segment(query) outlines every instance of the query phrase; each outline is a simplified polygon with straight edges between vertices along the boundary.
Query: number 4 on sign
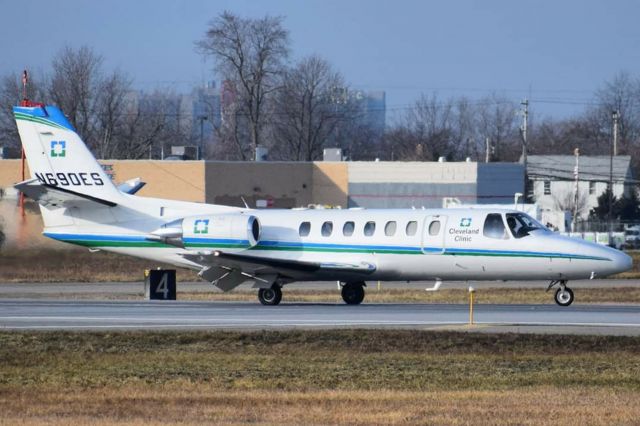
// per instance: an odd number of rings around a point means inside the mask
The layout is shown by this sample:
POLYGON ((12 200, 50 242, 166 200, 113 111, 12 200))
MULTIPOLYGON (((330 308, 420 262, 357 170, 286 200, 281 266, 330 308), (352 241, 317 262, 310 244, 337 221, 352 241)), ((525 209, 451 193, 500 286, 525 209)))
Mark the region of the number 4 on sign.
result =
POLYGON ((168 284, 168 273, 164 273, 161 279, 157 288, 156 289, 156 293, 161 293, 163 294, 163 298, 166 299, 168 298, 169 289, 168 284))

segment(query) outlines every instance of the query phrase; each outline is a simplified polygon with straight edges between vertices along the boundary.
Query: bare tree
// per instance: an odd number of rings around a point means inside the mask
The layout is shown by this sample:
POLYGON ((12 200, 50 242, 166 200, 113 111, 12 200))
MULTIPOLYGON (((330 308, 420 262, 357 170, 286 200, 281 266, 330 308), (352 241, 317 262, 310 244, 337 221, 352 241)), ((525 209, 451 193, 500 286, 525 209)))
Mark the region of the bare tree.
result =
POLYGON ((283 64, 288 55, 288 32, 282 26, 283 18, 266 16, 259 19, 246 19, 226 11, 211 22, 204 38, 195 44, 202 54, 215 58, 217 69, 224 79, 234 82, 238 104, 234 114, 241 112, 247 115, 249 130, 251 151, 255 154, 256 147, 263 143, 262 132, 265 122, 265 116, 268 104, 278 87, 277 83, 282 72, 283 64))
POLYGON ((602 150, 599 144, 599 131, 593 124, 593 122, 583 117, 560 120, 544 119, 534 126, 530 127, 528 142, 529 150, 529 154, 545 154, 570 155, 575 148, 579 148, 582 155, 597 155, 602 154, 602 150))
POLYGON ((64 111, 70 122, 89 146, 94 146, 96 125, 95 113, 101 79, 102 56, 97 55, 91 48, 84 46, 76 49, 66 46, 54 58, 52 62, 52 74, 49 89, 49 94, 52 101, 64 111))
POLYGON ((275 111, 273 117, 276 146, 272 147, 278 152, 280 158, 299 161, 311 161, 319 159, 322 155, 322 151, 340 121, 348 119, 348 111, 342 108, 337 108, 332 98, 332 90, 337 87, 344 88, 345 84, 341 76, 331 68, 330 64, 325 60, 316 56, 312 56, 302 60, 294 67, 286 71, 283 76, 282 88, 279 92, 275 104, 275 111))
POLYGON ((452 111, 452 104, 451 100, 443 102, 439 100, 436 94, 429 96, 423 94, 407 112, 403 118, 401 123, 394 131, 390 132, 387 142, 394 145, 393 149, 397 159, 406 160, 428 161, 437 159, 441 157, 453 158, 457 147, 452 144, 452 134, 451 121, 453 116, 452 111))
POLYGON ((461 97, 453 101, 453 105, 451 131, 451 142, 455 148, 456 155, 453 159, 461 159, 468 157, 478 160, 482 157, 483 145, 478 143, 481 139, 478 135, 476 123, 476 114, 472 104, 466 97, 461 97))
POLYGON ((156 91, 150 94, 140 93, 131 93, 125 105, 122 123, 121 137, 116 139, 117 145, 114 149, 114 158, 138 159, 147 157, 150 153, 159 158, 161 151, 169 148, 172 139, 171 110, 171 96, 164 92, 156 91))
POLYGON ((553 199, 556 209, 560 211, 567 211, 571 212, 576 211, 578 217, 587 214, 589 205, 588 196, 584 191, 578 191, 577 201, 573 191, 565 191, 561 193, 553 195, 553 199), (573 209, 577 206, 576 210, 573 209))
POLYGON ((95 147, 97 155, 101 158, 113 158, 126 157, 126 153, 121 152, 122 139, 125 137, 123 132, 125 119, 127 94, 130 90, 131 84, 131 80, 119 71, 115 71, 101 81, 98 88, 98 98, 96 104, 96 136, 95 147))
POLYGON ((514 102, 502 96, 493 94, 482 99, 478 103, 477 111, 478 117, 478 130, 483 142, 487 137, 494 148, 494 159, 504 161, 516 161, 519 157, 521 150, 521 140, 518 131, 516 111, 517 107, 514 102))
POLYGON ((214 126, 214 131, 218 139, 218 143, 214 149, 213 157, 218 159, 227 160, 240 160, 245 161, 251 159, 254 152, 250 144, 246 142, 250 139, 248 130, 247 119, 248 115, 243 111, 244 103, 238 99, 238 95, 239 91, 235 82, 231 80, 226 80, 223 82, 221 102, 221 121, 219 126, 214 126))
POLYGON ((631 77, 627 72, 619 72, 609 81, 605 82, 603 86, 595 92, 596 106, 586 112, 586 118, 592 125, 598 129, 599 133, 596 137, 603 143, 601 154, 608 154, 611 139, 612 123, 612 112, 617 110, 619 114, 618 127, 618 153, 632 154, 640 149, 640 81, 631 77))

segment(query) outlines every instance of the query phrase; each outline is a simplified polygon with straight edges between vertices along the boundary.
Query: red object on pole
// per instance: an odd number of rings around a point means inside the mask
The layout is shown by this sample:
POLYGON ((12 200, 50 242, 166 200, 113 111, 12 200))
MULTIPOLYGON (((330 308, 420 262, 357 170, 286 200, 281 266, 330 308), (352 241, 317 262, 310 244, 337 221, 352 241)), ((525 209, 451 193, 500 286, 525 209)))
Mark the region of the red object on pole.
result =
POLYGON ((20 103, 20 106, 23 107, 45 107, 45 104, 43 103, 37 102, 33 102, 27 99, 23 99, 20 103))

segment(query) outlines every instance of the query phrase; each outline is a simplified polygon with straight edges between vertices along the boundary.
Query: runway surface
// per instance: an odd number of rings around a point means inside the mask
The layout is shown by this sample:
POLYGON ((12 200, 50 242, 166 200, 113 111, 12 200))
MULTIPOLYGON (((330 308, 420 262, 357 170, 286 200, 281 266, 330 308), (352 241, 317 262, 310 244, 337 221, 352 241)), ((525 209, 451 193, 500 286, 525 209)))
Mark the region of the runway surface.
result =
POLYGON ((553 305, 476 305, 474 314, 476 325, 468 326, 469 312, 467 305, 400 304, 365 304, 358 306, 339 304, 286 303, 273 307, 267 307, 254 303, 219 302, 135 301, 61 301, 14 299, 1 299, 0 304, 0 329, 23 330, 105 330, 244 329, 335 328, 354 327, 433 329, 449 329, 492 332, 564 333, 630 335, 640 335, 640 306, 602 305, 580 305, 563 308, 553 305))
MULTIPOLYGON (((102 283, 0 283, 0 298, 62 298, 80 295, 93 298, 115 298, 138 297, 144 295, 144 284, 140 282, 104 282, 102 283)), ((487 288, 536 288, 544 291, 548 283, 544 281, 493 281, 468 283, 459 281, 450 281, 443 284, 442 289, 466 289, 470 284, 478 289, 487 288)), ((570 281, 570 287, 575 290, 588 288, 640 287, 640 280, 634 279, 596 279, 570 281)), ((421 291, 434 285, 433 281, 416 281, 414 282, 381 282, 382 289, 410 289, 421 291)), ((210 283, 204 282, 179 282, 178 287, 178 292, 195 293, 210 293, 217 290, 210 283)), ((285 285, 285 291, 295 289, 320 290, 333 290, 338 291, 335 282, 305 282, 285 285)), ((250 285, 242 285, 233 291, 242 291, 255 292, 250 285)), ((377 286, 376 281, 368 282, 368 286, 377 286)))

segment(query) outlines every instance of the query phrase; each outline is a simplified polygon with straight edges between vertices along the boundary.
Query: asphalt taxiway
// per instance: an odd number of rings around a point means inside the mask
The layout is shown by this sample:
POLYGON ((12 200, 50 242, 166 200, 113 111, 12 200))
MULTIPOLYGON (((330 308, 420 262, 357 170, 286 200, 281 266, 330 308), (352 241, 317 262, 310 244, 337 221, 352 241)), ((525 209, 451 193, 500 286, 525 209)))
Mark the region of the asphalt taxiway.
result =
POLYGON ((285 303, 278 306, 263 306, 255 302, 114 301, 79 301, 12 299, 1 299, 0 304, 0 329, 23 330, 137 330, 214 329, 285 329, 352 328, 356 327, 379 328, 445 329, 487 332, 511 332, 581 334, 640 335, 640 305, 577 305, 564 308, 553 305, 476 305, 474 311, 475 325, 469 325, 469 310, 467 305, 431 304, 366 304, 355 306, 339 304, 285 303))

